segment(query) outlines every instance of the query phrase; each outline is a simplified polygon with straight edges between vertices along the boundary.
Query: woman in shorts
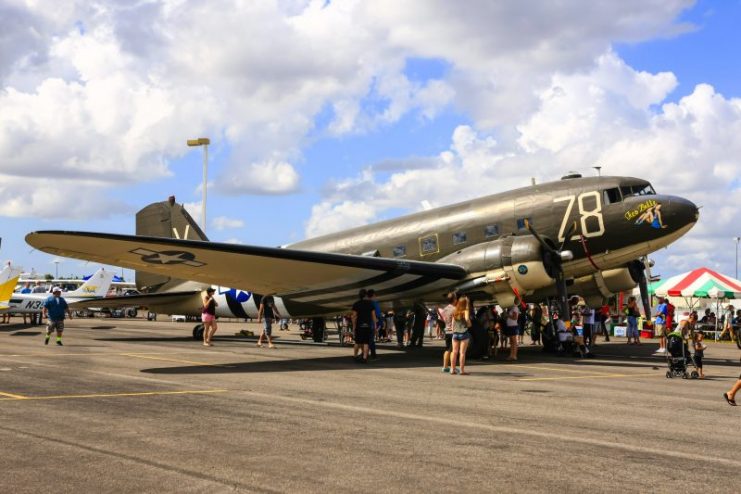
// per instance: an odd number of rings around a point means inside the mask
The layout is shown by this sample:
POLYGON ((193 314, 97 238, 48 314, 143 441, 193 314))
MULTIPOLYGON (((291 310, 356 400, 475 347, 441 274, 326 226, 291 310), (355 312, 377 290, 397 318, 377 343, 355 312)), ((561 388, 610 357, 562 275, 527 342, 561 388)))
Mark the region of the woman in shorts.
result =
POLYGON ((215 307, 218 305, 214 298, 215 288, 209 287, 203 296, 202 316, 203 328, 203 346, 212 346, 211 339, 217 329, 217 325, 215 315, 215 307))
POLYGON ((470 334, 467 329, 471 326, 470 307, 469 299, 464 295, 458 299, 453 317, 451 362, 450 375, 456 375, 456 365, 459 358, 460 360, 460 375, 469 375, 465 370, 466 353, 470 340, 470 334))

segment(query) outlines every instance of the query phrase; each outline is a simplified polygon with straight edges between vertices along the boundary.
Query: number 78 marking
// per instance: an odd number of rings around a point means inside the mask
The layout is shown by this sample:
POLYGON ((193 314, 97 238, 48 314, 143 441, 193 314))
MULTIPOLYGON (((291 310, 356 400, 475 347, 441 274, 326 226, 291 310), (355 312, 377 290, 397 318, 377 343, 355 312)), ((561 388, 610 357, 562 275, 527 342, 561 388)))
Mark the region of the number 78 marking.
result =
MULTIPOLYGON (((569 201, 558 232, 558 239, 560 243, 565 241, 566 228, 572 213, 574 202, 578 204, 580 218, 581 234, 585 237, 595 237, 603 235, 605 231, 604 222, 602 212, 601 196, 598 191, 591 191, 582 193, 577 196, 573 195, 554 198, 553 203, 569 201), (594 198, 594 207, 591 209, 586 208, 584 198, 594 198), (595 218, 596 222, 596 228, 590 228, 588 218, 595 218)), ((573 235, 570 240, 575 240, 579 238, 579 235, 573 235)))

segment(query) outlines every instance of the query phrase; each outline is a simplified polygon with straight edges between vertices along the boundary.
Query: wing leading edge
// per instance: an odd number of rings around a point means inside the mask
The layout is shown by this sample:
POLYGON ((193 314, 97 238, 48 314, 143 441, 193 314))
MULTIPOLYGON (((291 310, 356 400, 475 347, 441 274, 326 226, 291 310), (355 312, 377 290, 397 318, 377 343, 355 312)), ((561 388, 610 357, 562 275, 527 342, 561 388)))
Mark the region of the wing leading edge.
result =
POLYGON ((51 254, 101 263, 223 286, 243 287, 259 293, 284 295, 325 294, 338 289, 344 291, 350 287, 373 286, 375 280, 395 280, 414 289, 447 281, 452 282, 466 277, 466 270, 457 265, 332 253, 153 237, 85 232, 40 231, 29 233, 25 242, 37 249, 51 254))

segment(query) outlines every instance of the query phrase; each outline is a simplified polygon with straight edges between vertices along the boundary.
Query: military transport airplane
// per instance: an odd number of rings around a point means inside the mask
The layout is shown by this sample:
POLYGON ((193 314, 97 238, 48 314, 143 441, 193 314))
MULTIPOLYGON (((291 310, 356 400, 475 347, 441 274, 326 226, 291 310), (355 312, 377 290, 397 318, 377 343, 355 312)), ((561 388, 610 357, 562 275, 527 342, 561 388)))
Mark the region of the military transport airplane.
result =
MULTIPOLYGON (((102 268, 97 271, 77 289, 73 291, 63 293, 63 296, 71 308, 77 308, 76 304, 86 301, 93 300, 99 300, 106 295, 110 287, 114 275, 112 271, 107 271, 102 268)), ((13 293, 9 301, 9 312, 18 314, 39 313, 43 311, 43 303, 51 295, 47 293, 13 293)))
POLYGON ((51 254, 115 265, 154 275, 149 286, 163 288, 182 283, 169 277, 192 281, 189 297, 206 284, 249 287, 253 292, 234 291, 225 305, 234 314, 244 313, 254 318, 261 294, 274 294, 281 313, 290 316, 320 316, 345 312, 361 287, 375 288, 379 301, 398 304, 437 299, 448 290, 459 289, 508 307, 520 298, 533 301, 557 295, 561 311, 567 311, 567 289, 584 297, 602 297, 641 286, 647 307, 646 279, 641 258, 672 243, 688 231, 700 217, 697 205, 680 197, 657 194, 648 181, 627 177, 583 177, 574 174, 557 181, 530 186, 294 243, 277 248, 208 242, 188 215, 178 220, 183 233, 172 237, 173 218, 161 220, 162 234, 141 236, 86 232, 46 231, 28 233, 26 240, 31 246, 51 254), (186 227, 200 239, 190 240, 186 227))

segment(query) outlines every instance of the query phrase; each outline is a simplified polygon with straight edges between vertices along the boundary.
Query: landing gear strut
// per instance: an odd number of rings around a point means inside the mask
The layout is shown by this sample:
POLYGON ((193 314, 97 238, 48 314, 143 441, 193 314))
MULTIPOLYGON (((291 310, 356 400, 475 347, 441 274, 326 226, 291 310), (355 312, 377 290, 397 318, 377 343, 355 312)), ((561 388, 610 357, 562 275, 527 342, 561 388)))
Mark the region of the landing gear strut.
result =
POLYGON ((193 332, 193 336, 194 340, 203 340, 204 328, 203 324, 199 324, 194 327, 193 332))

